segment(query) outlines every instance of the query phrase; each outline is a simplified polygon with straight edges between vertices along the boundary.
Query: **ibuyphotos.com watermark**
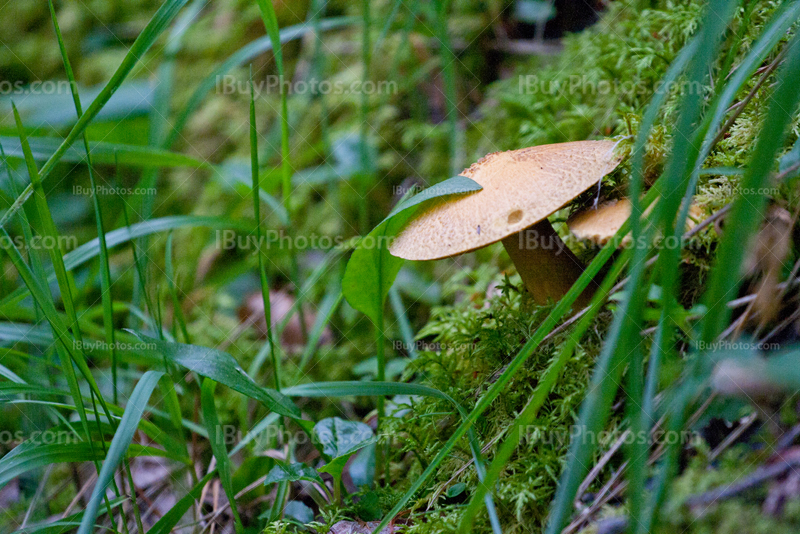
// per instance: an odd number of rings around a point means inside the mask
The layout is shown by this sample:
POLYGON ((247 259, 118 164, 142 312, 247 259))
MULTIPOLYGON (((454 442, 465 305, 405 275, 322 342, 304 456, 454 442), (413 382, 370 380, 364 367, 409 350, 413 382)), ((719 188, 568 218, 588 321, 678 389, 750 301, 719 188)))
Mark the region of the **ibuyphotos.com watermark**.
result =
POLYGON ((540 445, 556 447, 565 447, 575 443, 603 447, 608 447, 620 441, 627 445, 637 444, 644 445, 660 444, 671 445, 679 444, 688 445, 699 439, 697 434, 688 430, 677 432, 661 429, 635 432, 614 429, 597 432, 591 431, 580 425, 574 425, 568 430, 554 430, 548 427, 535 425, 530 425, 523 428, 519 436, 521 442, 528 445, 540 445))
POLYGON ((21 431, 0 431, 0 446, 7 446, 11 448, 24 442, 39 445, 65 445, 76 444, 84 441, 73 432, 68 430, 52 430, 25 432, 21 431))
POLYGON ((348 249, 357 247, 368 249, 388 249, 395 237, 391 236, 368 236, 346 238, 342 236, 332 236, 313 233, 306 235, 290 235, 281 230, 267 230, 262 236, 240 234, 232 230, 216 230, 215 245, 218 250, 243 250, 247 251, 268 250, 319 250, 326 251, 336 249, 348 249))
MULTIPOLYGON (((252 81, 252 90, 255 95, 284 93, 288 95, 392 95, 398 94, 398 85, 396 81, 382 80, 377 81, 365 80, 357 80, 349 82, 312 78, 308 80, 289 80, 277 75, 269 75, 264 79, 252 81)), ((236 94, 245 95, 250 95, 251 86, 249 81, 240 79, 232 75, 218 75, 215 86, 217 94, 228 95, 236 94)))
POLYGON ((652 86, 644 81, 618 80, 592 80, 586 75, 571 75, 565 80, 551 80, 541 79, 536 75, 520 75, 518 79, 518 94, 531 95, 539 94, 546 95, 607 95, 630 96, 666 93, 671 94, 704 94, 708 91, 707 87, 698 82, 680 81, 665 83, 661 81, 652 86))
MULTIPOLYGON (((551 251, 554 255, 559 255, 567 251, 568 247, 558 236, 550 234, 541 235, 534 229, 530 229, 519 233, 518 238, 518 245, 520 250, 535 250, 539 249, 547 251, 551 251)), ((649 240, 647 236, 641 234, 635 241, 629 233, 621 241, 618 245, 618 249, 633 249, 642 248, 662 250, 669 250, 680 249, 687 243, 683 236, 676 235, 672 235, 665 237, 658 237, 653 240, 649 240)))
POLYGON ((118 342, 112 343, 96 340, 82 340, 84 341, 73 340, 73 348, 76 350, 88 350, 92 351, 96 350, 107 351, 113 350, 122 351, 135 351, 156 350, 158 346, 154 343, 140 342, 129 343, 123 342, 118 342))
POLYGON ((727 340, 719 340, 712 342, 698 341, 697 350, 708 352, 727 351, 774 351, 781 348, 781 344, 776 342, 771 343, 767 342, 730 341, 727 340))
POLYGON ((15 247, 19 250, 74 250, 78 245, 78 240, 76 236, 69 235, 47 236, 33 235, 30 240, 26 240, 23 235, 11 236, 4 235, 0 237, 0 249, 15 247))
POLYGON ((77 89, 78 86, 67 80, 58 80, 36 81, 27 84, 21 81, 12 82, 8 80, 0 80, 0 96, 50 95, 71 95, 73 89, 77 89))
POLYGON ((94 189, 90 186, 75 185, 72 189, 73 195, 78 196, 90 196, 93 194, 100 196, 123 196, 146 195, 154 195, 158 192, 156 188, 129 188, 113 186, 99 185, 94 189))

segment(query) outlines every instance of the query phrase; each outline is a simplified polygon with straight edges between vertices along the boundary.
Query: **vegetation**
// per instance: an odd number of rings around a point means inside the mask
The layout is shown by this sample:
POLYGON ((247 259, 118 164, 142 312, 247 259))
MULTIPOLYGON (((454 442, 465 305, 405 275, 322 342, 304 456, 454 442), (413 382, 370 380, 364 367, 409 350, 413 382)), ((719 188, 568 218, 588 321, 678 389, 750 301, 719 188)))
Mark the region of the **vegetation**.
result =
POLYGON ((535 1, 243 1, 11 2, 0 8, 0 107, 0 531, 7 532, 360 532, 401 529, 405 532, 734 532, 794 532, 800 522, 798 482, 798 276, 800 159, 798 1, 606 1, 596 23, 584 29, 567 25, 569 9, 557 1, 555 20, 535 1), (487 153, 550 143, 615 138, 624 162, 603 181, 550 219, 588 268, 563 299, 541 307, 534 302, 499 244, 443 262, 404 262, 388 253, 387 242, 428 205, 481 189, 458 172, 487 153), (602 248, 577 241, 564 223, 575 212, 626 195, 634 205, 628 222, 602 248), (600 286, 588 309, 571 308, 593 280, 600 286))

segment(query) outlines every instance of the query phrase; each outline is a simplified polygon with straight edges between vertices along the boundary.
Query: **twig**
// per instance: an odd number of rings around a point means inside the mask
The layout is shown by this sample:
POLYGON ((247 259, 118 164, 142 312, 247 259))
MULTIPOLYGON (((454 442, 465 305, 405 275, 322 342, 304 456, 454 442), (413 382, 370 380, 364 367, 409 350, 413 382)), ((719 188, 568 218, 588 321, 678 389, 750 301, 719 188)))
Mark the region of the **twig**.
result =
POLYGON ((726 437, 711 453, 708 458, 708 463, 712 462, 741 436, 757 419, 758 413, 754 412, 746 417, 744 419, 737 428, 726 437))
POLYGON ((685 503, 691 507, 707 507, 719 501, 731 498, 749 489, 757 486, 771 479, 776 478, 781 476, 790 470, 800 466, 800 451, 796 450, 785 456, 781 454, 777 463, 764 467, 758 468, 755 472, 748 476, 741 479, 737 482, 697 495, 688 498, 685 503))

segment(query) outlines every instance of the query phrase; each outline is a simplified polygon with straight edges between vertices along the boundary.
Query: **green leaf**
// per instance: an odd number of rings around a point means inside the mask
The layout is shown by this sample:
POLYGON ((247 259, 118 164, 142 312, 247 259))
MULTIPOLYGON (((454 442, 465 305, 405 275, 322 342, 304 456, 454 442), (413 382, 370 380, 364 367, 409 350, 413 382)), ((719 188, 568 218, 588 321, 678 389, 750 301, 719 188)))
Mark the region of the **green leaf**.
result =
POLYGON ((347 421, 337 417, 322 419, 314 427, 314 434, 317 441, 322 447, 322 452, 332 459, 348 457, 365 446, 375 442, 375 437, 371 428, 364 423, 353 421, 347 421))
POLYGON ((446 495, 448 498, 452 498, 456 497, 460 495, 466 491, 467 487, 465 483, 461 482, 453 485, 446 491, 446 495))
POLYGON ((130 397, 125 411, 110 446, 90 499, 85 509, 78 534, 90 534, 97 516, 101 504, 105 496, 106 489, 111 482, 117 468, 129 448, 151 394, 164 373, 156 371, 148 371, 142 376, 130 397))
POLYGON ((247 374, 230 354, 212 348, 162 341, 134 332, 140 339, 153 347, 152 351, 157 353, 168 360, 178 365, 222 384, 236 391, 261 402, 272 411, 299 421, 301 417, 300 411, 294 403, 282 394, 272 389, 264 388, 256 384, 247 374))
POLYGON ((297 521, 299 524, 304 525, 313 522, 314 518, 314 511, 301 501, 292 500, 288 502, 284 508, 284 518, 287 519, 297 521))
POLYGON ((481 186, 467 177, 456 176, 431 187, 400 204, 374 229, 361 241, 348 262, 342 284, 343 293, 349 304, 366 315, 375 323, 379 322, 383 303, 404 261, 390 254, 388 248, 391 238, 398 233, 412 217, 423 202, 450 195, 464 194, 480 190, 481 186))
POLYGON ((324 483, 318 472, 314 469, 302 463, 293 463, 289 464, 277 464, 271 469, 266 478, 264 484, 267 485, 283 482, 294 482, 302 480, 323 484, 324 483))

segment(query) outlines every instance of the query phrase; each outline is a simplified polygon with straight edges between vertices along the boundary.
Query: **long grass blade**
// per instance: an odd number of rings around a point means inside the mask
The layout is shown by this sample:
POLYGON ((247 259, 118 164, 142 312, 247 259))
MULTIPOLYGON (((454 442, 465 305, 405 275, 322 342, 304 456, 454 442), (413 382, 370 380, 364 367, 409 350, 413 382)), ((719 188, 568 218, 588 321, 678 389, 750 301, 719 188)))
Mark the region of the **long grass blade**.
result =
POLYGON ((78 530, 78 534, 90 534, 99 510, 100 504, 104 497, 106 489, 111 482, 116 469, 125 456, 133 438, 151 394, 164 373, 153 371, 147 371, 142 377, 129 398, 126 410, 109 447, 106 457, 91 496, 87 504, 81 524, 78 530))
MULTIPOLYGON (((112 403, 118 404, 117 363, 113 319, 110 267, 107 245, 105 239, 105 234, 102 211, 97 191, 97 185, 91 159, 91 151, 87 134, 83 132, 83 140, 86 156, 92 192, 92 197, 100 250, 101 290, 105 336, 111 355, 112 387, 113 392, 112 403)), ((76 113, 80 117, 83 113, 80 99, 77 89, 77 85, 58 22, 52 0, 48 0, 50 12, 68 81, 69 81, 76 113)), ((61 255, 61 251, 57 251, 62 268, 66 272, 61 255)))
POLYGON ((214 392, 216 384, 213 380, 205 379, 202 386, 201 400, 203 417, 214 456, 217 462, 217 470, 224 490, 229 500, 230 506, 234 517, 236 532, 240 534, 243 530, 241 518, 238 512, 233 485, 230 462, 223 438, 224 434, 218 418, 214 398, 214 392))
POLYGON ((259 278, 267 332, 267 337, 273 369, 274 388, 279 392, 281 388, 281 368, 275 345, 276 341, 273 330, 271 314, 270 293, 270 287, 265 268, 265 253, 262 246, 261 217, 260 210, 260 199, 259 192, 261 188, 259 179, 258 144, 255 104, 251 66, 250 87, 250 138, 251 171, 253 204, 256 233, 256 252, 258 259, 259 278))

